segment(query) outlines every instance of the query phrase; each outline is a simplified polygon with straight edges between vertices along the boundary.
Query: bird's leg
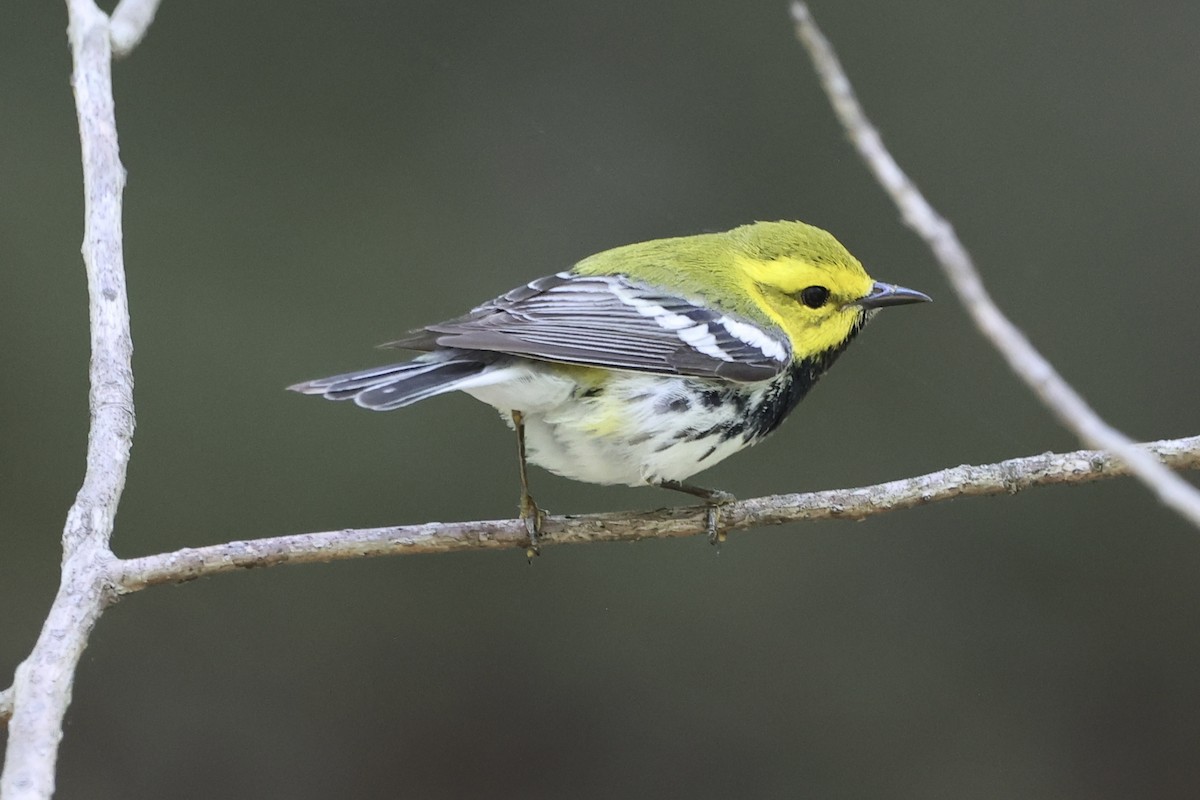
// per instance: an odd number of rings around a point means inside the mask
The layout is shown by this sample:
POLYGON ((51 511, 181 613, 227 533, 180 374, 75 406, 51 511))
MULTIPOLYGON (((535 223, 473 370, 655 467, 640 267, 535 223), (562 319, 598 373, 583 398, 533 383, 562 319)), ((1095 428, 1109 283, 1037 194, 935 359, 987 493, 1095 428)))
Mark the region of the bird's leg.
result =
POLYGON ((511 416, 517 436, 521 496, 519 503, 519 513, 529 536, 527 555, 530 559, 539 554, 539 538, 544 512, 539 508, 529 492, 528 485, 524 419, 523 412, 512 409, 511 416))
POLYGON ((706 524, 706 530, 711 544, 718 544, 726 539, 726 532, 718 530, 720 507, 736 501, 736 497, 730 493, 719 489, 709 489, 678 481, 664 480, 653 484, 659 487, 685 493, 700 498, 707 503, 706 524))

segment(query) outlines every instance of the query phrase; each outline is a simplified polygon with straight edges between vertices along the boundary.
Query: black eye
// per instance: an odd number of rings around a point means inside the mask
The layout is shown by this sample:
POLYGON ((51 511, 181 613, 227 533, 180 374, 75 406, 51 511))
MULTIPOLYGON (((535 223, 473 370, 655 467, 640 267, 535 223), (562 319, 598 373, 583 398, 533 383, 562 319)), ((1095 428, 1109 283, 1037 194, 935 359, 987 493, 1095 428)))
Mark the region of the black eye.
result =
POLYGON ((799 298, 804 305, 814 309, 819 308, 825 304, 829 298, 830 292, 826 287, 813 285, 802 290, 799 294, 799 298))

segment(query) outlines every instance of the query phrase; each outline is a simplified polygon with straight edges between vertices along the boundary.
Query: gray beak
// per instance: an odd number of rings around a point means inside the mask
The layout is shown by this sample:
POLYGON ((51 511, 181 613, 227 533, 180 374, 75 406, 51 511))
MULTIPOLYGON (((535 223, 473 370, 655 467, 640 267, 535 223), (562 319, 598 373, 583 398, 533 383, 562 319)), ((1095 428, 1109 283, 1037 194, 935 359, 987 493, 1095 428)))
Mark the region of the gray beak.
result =
POLYGON ((877 309, 888 306, 902 305, 923 302, 931 302, 932 298, 921 292, 891 284, 880 282, 875 282, 870 292, 853 304, 868 310, 877 309))

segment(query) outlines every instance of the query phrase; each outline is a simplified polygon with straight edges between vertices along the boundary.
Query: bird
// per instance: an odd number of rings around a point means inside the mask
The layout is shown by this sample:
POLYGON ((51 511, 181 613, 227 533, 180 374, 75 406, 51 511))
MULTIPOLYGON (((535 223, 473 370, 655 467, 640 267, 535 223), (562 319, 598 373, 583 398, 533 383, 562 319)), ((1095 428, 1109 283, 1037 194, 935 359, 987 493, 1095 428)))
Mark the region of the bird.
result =
POLYGON ((519 514, 527 533, 529 555, 537 554, 544 513, 531 497, 527 461, 566 478, 601 485, 656 486, 698 496, 707 505, 706 526, 710 541, 720 541, 719 508, 735 499, 727 492, 687 483, 690 477, 772 434, 877 312, 885 307, 931 301, 926 293, 874 280, 852 254, 829 232, 801 221, 759 221, 725 231, 651 240, 617 247, 586 257, 567 270, 532 280, 455 318, 413 330, 405 337, 380 346, 420 352, 413 359, 297 383, 287 389, 380 411, 395 410, 451 391, 460 391, 496 408, 516 434, 520 485, 519 514))

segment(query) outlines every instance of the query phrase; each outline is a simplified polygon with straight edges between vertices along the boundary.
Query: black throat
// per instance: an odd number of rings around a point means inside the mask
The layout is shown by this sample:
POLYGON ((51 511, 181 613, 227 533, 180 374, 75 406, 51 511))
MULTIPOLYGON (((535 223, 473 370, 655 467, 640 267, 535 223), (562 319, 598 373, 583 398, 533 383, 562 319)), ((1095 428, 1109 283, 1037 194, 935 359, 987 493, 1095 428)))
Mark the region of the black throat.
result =
POLYGON ((776 379, 766 394, 751 414, 752 422, 745 433, 749 440, 765 437, 779 427, 819 379, 831 366, 861 330, 865 319, 853 327, 848 337, 835 347, 794 363, 788 372, 776 379))

